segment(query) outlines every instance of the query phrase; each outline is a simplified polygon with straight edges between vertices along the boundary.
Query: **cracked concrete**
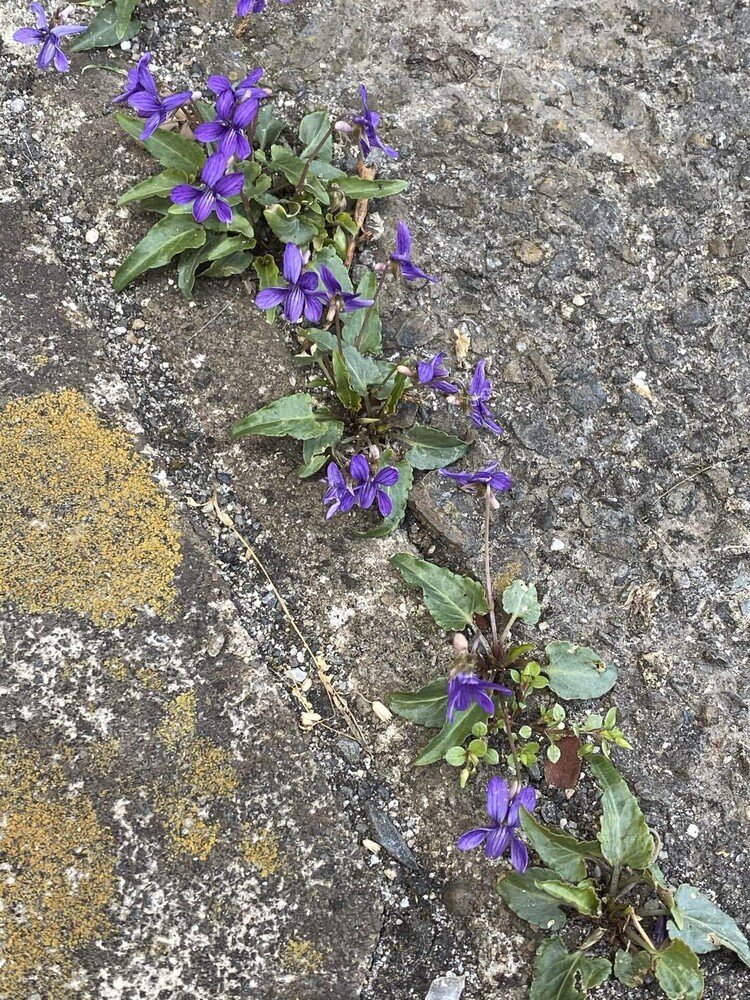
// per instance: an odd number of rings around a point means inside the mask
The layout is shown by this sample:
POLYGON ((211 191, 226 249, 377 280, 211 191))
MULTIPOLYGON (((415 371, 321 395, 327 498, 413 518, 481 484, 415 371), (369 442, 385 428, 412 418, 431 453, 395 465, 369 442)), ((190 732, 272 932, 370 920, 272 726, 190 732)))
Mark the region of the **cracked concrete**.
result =
MULTIPOLYGON (((104 630, 71 612, 31 616, 12 604, 5 618, 2 734, 56 767, 66 795, 93 803, 98 824, 113 835, 117 883, 106 906, 113 930, 91 934, 68 953, 64 984, 29 979, 29 991, 98 997, 423 998, 436 975, 466 971, 466 1000, 525 997, 535 940, 502 909, 482 859, 459 856, 452 844, 482 809, 482 789, 461 796, 447 767, 417 773, 408 765, 422 736, 401 722, 379 723, 368 703, 445 671, 448 646, 386 563, 390 554, 411 546, 471 566, 478 513, 450 496, 432 476, 422 480, 404 528, 393 539, 366 543, 322 521, 320 484, 294 480, 298 455, 292 442, 227 440, 233 420, 298 383, 288 334, 259 320, 244 280, 199 284, 195 304, 181 298, 167 269, 115 296, 110 274, 148 224, 137 211, 115 209, 115 197, 151 169, 148 158, 117 129, 108 104, 118 80, 86 64, 128 67, 139 49, 78 56, 68 78, 36 74, 28 52, 9 43, 2 67, 8 94, 0 119, 6 163, 2 177, 0 364, 2 401, 72 387, 90 401, 105 426, 126 430, 179 511, 182 561, 175 575, 176 613, 170 618, 140 612, 123 628, 104 630), (260 556, 315 652, 323 655, 368 739, 362 750, 334 714, 264 578, 236 540, 203 506, 213 492, 260 556), (290 667, 310 674, 309 699, 331 727, 301 735, 290 667), (391 849, 373 857, 360 842, 391 837, 391 849)), ((396 9, 382 1, 336 5, 300 0, 251 21, 241 38, 226 0, 199 5, 144 3, 140 49, 150 49, 165 87, 200 86, 207 73, 262 64, 290 122, 316 107, 349 112, 359 79, 366 81, 403 159, 390 171, 411 180, 411 191, 379 207, 388 233, 397 217, 409 219, 424 265, 443 279, 434 289, 396 293, 384 314, 388 346, 406 351, 452 350, 456 328, 470 337, 470 357, 489 355, 507 435, 498 446, 482 442, 478 455, 498 457, 516 482, 496 528, 497 558, 519 563, 538 583, 550 633, 592 644, 621 669, 613 696, 638 749, 619 760, 664 839, 666 874, 702 884, 746 926, 750 916, 747 852, 748 421, 747 416, 747 7, 739 2, 555 3, 427 2, 396 9)), ((706 957, 708 1000, 750 996, 743 969, 729 956, 706 957)), ((594 794, 585 783, 571 802, 551 792, 543 815, 584 825, 594 794)), ((5 42, 26 13, 15 0, 2 30, 5 42)), ((623 993, 610 984, 597 993, 608 1000, 623 993)))

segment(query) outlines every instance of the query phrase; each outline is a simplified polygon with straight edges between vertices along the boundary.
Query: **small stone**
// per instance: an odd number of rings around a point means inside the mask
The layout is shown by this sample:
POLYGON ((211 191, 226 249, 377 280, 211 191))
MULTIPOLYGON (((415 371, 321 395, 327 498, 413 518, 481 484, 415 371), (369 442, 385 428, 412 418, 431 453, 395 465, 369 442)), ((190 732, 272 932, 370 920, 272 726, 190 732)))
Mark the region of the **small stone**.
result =
POLYGON ((539 264, 543 257, 543 250, 538 246, 532 242, 527 240, 523 240, 516 250, 516 257, 528 266, 535 266, 539 264))
POLYGON ((434 980, 431 985, 427 995, 426 1000, 460 1000, 465 987, 465 976, 458 976, 452 973, 448 973, 434 980))
POLYGON ((695 824, 691 824, 687 827, 686 832, 687 836, 693 839, 697 839, 700 832, 698 826, 695 824))
POLYGON ((197 37, 203 35, 203 30, 200 26, 196 25, 192 25, 190 28, 191 33, 197 37))
POLYGON ((15 114, 19 114, 23 112, 26 106, 25 101, 19 97, 12 100, 9 105, 11 112, 15 114))
POLYGON ((92 245, 96 243, 99 239, 100 234, 96 228, 92 228, 86 232, 85 237, 86 242, 92 245))
POLYGON ((564 550, 565 546, 564 542, 558 538, 554 538, 550 546, 550 551, 556 552, 564 550))
POLYGON ((120 45, 121 50, 126 51, 130 51, 132 47, 131 41, 126 39, 121 42, 120 45))
POLYGON ((572 299, 572 303, 577 307, 585 306, 585 299, 579 294, 575 294, 572 299))

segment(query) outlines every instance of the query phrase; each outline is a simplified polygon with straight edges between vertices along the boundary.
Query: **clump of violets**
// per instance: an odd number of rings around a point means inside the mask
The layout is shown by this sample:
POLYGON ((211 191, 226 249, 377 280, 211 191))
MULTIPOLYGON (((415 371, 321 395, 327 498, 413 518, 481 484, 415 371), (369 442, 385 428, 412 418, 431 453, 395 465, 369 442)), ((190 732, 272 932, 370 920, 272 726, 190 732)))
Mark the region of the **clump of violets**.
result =
POLYGON ((411 257, 412 237, 409 229, 405 222, 399 221, 397 225, 396 252, 390 254, 390 259, 404 279, 410 282, 421 279, 437 284, 438 279, 426 273, 412 262, 411 257))
POLYGON ((494 714, 495 708, 492 698, 488 692, 497 691, 507 697, 512 697, 512 691, 500 684, 485 680, 472 673, 460 672, 450 679, 448 683, 447 693, 448 697, 446 715, 448 721, 452 722, 456 712, 465 711, 476 703, 490 716, 494 714))
POLYGON ((113 103, 126 103, 137 113, 138 117, 146 120, 145 126, 139 137, 141 141, 145 141, 152 136, 158 127, 164 124, 173 113, 199 95, 188 90, 164 97, 159 96, 157 85, 149 66, 151 55, 146 52, 140 59, 136 68, 129 71, 127 83, 123 92, 113 99, 113 103))
POLYGON ((302 271, 309 258, 309 254, 304 255, 295 244, 287 243, 285 247, 282 269, 286 284, 267 288, 259 292, 254 303, 260 308, 266 310, 282 305, 284 318, 291 323, 299 323, 303 316, 311 323, 318 323, 322 317, 324 293, 318 290, 319 276, 314 270, 302 271))
MULTIPOLYGON (((250 14, 261 13, 267 8, 267 0, 239 0, 236 10, 237 16, 244 17, 250 14)), ((281 3, 288 4, 292 0, 280 0, 281 3)))
POLYGON ((354 129, 359 144, 362 157, 366 160, 374 148, 382 150, 388 156, 394 159, 398 159, 398 152, 383 142, 380 138, 377 131, 381 120, 380 114, 369 108, 367 91, 364 85, 360 85, 360 93, 363 107, 362 114, 353 117, 354 129))
POLYGON ((443 364, 444 353, 438 353, 428 360, 419 362, 417 366, 417 378, 419 383, 427 387, 449 395, 453 395, 459 393, 459 387, 448 379, 450 374, 443 364))
POLYGON ((266 89, 256 86, 264 72, 261 67, 252 72, 235 87, 227 77, 220 75, 209 77, 208 86, 217 96, 215 108, 216 114, 212 121, 201 123, 195 130, 195 136, 198 141, 208 143, 218 143, 218 151, 227 157, 234 156, 241 161, 248 158, 253 151, 245 132, 258 115, 260 101, 268 96, 266 89))
POLYGON ((531 813, 536 806, 536 791, 530 787, 525 787, 512 791, 505 779, 496 775, 488 782, 487 797, 487 812, 491 822, 491 826, 476 828, 468 831, 459 838, 456 846, 461 850, 471 850, 484 845, 486 858, 495 859, 502 857, 510 847, 510 863, 520 873, 524 873, 528 865, 528 851, 526 846, 516 833, 520 820, 520 809, 524 808, 531 813))
POLYGON ((207 159, 201 170, 201 185, 185 184, 178 185, 170 192, 170 198, 175 204, 182 205, 193 204, 193 217, 201 224, 214 212, 221 223, 227 224, 232 222, 234 212, 227 199, 240 194, 245 179, 240 172, 227 173, 227 158, 220 153, 215 153, 207 159))
POLYGON ((67 36, 78 34, 86 30, 86 25, 64 23, 72 12, 74 7, 67 7, 56 16, 51 25, 42 6, 39 2, 32 2, 29 7, 36 19, 36 28, 25 27, 16 31, 13 36, 14 41, 24 44, 39 45, 40 49, 36 62, 39 69, 47 69, 52 63, 57 71, 62 73, 68 71, 70 63, 61 46, 61 39, 67 36))
POLYGON ((497 434, 505 433, 496 421, 486 402, 492 397, 492 385, 485 373, 486 361, 483 359, 478 362, 469 387, 468 398, 472 422, 477 428, 486 428, 497 434))
POLYGON ((393 502, 387 490, 399 481, 399 471, 394 467, 387 465, 373 473, 365 455, 357 454, 349 461, 349 482, 336 462, 329 463, 327 474, 328 489, 324 497, 324 503, 331 504, 326 516, 327 521, 337 512, 345 513, 358 506, 362 509, 369 509, 376 503, 381 516, 386 517, 390 515, 393 509, 393 502))
POLYGON ((478 488, 482 486, 501 492, 509 491, 512 487, 512 481, 508 475, 499 469, 499 463, 493 462, 484 468, 473 472, 453 472, 445 468, 439 470, 441 475, 458 483, 459 487, 468 492, 476 493, 478 488))

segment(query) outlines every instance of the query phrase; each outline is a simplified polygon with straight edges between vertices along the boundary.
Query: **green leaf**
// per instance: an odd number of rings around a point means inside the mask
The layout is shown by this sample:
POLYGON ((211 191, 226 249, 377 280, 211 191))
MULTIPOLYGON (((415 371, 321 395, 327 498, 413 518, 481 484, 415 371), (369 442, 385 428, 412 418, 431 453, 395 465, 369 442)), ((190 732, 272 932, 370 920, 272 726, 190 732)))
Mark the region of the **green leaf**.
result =
POLYGON ((521 824, 531 846, 543 861, 562 878, 568 881, 579 882, 586 877, 585 858, 590 857, 598 857, 601 853, 598 842, 590 843, 583 842, 559 830, 542 825, 526 810, 522 808, 520 812, 521 824))
POLYGON ((266 103, 262 107, 257 116, 254 143, 255 148, 262 150, 274 143, 281 134, 284 127, 283 122, 276 118, 274 114, 275 108, 273 104, 266 103))
POLYGON ((178 263, 178 286, 185 296, 190 297, 194 285, 197 269, 201 264, 232 256, 247 246, 247 239, 243 236, 212 235, 200 249, 186 251, 181 254, 178 263))
POLYGON ((318 232, 318 226, 313 224, 308 217, 300 214, 289 215, 287 209, 282 204, 276 204, 264 210, 263 215, 271 229, 280 241, 284 243, 293 243, 299 246, 306 246, 318 232))
POLYGON ((312 268, 319 272, 321 267, 324 265, 331 271, 342 286, 343 291, 348 292, 352 292, 353 288, 349 274, 342 260, 338 255, 333 246, 326 246, 312 257, 311 264, 312 268))
POLYGON ((534 584, 528 584, 520 580, 516 580, 505 589, 502 597, 503 609, 516 619, 520 619, 525 623, 529 625, 537 624, 541 615, 536 588, 534 584))
MULTIPOLYGON (((378 354, 382 348, 382 322, 376 305, 367 309, 354 310, 343 317, 343 337, 346 343, 355 345, 364 354, 378 354)), ((360 281, 357 290, 358 296, 370 300, 374 299, 377 286, 377 278, 373 271, 367 270, 360 281)))
POLYGON ((419 725, 431 728, 441 728, 446 720, 447 696, 447 682, 445 678, 439 678, 429 683, 416 692, 394 692, 390 697, 389 706, 394 713, 419 725))
POLYGON ((368 531, 357 533, 359 537, 368 538, 382 538, 390 536, 402 521, 406 511, 408 496, 413 484, 413 470, 407 461, 394 462, 392 452, 386 452, 381 455, 381 467, 385 464, 393 465, 399 472, 399 479, 395 485, 387 489, 393 504, 393 512, 376 527, 368 531))
MULTIPOLYGON (((231 222, 227 224, 220 222, 214 215, 210 215, 201 225, 206 229, 212 232, 220 233, 237 232, 243 235, 249 240, 254 238, 254 229, 252 224, 243 213, 241 207, 236 203, 239 199, 232 198, 229 203, 233 205, 233 217, 231 222)), ((192 205, 183 205, 173 204, 168 211, 169 216, 194 218, 192 205)))
POLYGON ((114 287, 119 292, 138 276, 148 270, 165 265, 176 255, 185 250, 202 246, 206 239, 206 230, 191 219, 176 217, 167 215, 154 225, 120 266, 115 274, 114 287))
MULTIPOLYGON (((278 267, 272 255, 268 254, 260 257, 256 257, 253 263, 253 268, 258 278, 259 286, 259 290, 278 285, 279 271, 278 267)), ((276 307, 265 311, 265 315, 267 323, 274 323, 279 308, 276 307)))
POLYGON ((359 394, 364 396, 370 387, 374 386, 383 381, 384 373, 378 363, 370 357, 362 354, 352 344, 345 344, 343 354, 351 379, 352 386, 359 394))
POLYGON ((308 160, 315 152, 315 158, 327 163, 331 162, 333 151, 333 141, 330 133, 319 150, 318 145, 323 142, 325 134, 330 132, 331 124, 327 111, 318 111, 305 116, 300 123, 299 134, 300 140, 305 145, 299 157, 304 161, 308 160))
POLYGON ((472 578, 458 575, 445 568, 405 553, 401 553, 392 557, 390 561, 400 572, 408 584, 422 589, 424 602, 434 619, 441 628, 452 631, 458 631, 473 623, 475 615, 488 613, 489 609, 483 587, 472 578))
POLYGON ((704 954, 724 947, 736 953, 745 964, 750 966, 750 949, 746 938, 733 918, 727 914, 698 889, 688 884, 681 884, 675 893, 674 900, 673 916, 679 920, 679 924, 670 920, 668 924, 669 938, 684 941, 696 954, 704 954))
POLYGON ((282 398, 265 406, 244 418, 233 427, 230 432, 231 437, 235 438, 248 434, 277 437, 291 437, 302 441, 318 437, 329 430, 331 426, 339 422, 321 419, 313 412, 312 405, 314 401, 312 395, 305 393, 297 393, 282 398))
POLYGON ((341 439, 343 432, 343 424, 337 421, 331 422, 325 432, 314 438, 303 441, 303 464, 298 471, 299 478, 307 478, 320 470, 330 457, 330 449, 341 439))
POLYGON ((161 172, 132 187, 119 198, 117 204, 121 206, 153 196, 167 196, 176 185, 187 182, 189 176, 182 170, 169 169, 161 172))
POLYGON ((361 396, 352 386, 349 369, 340 350, 337 348, 332 351, 332 362, 337 394, 342 403, 348 410, 357 411, 361 405, 361 396))
POLYGON ((615 955, 614 966, 614 975, 620 982, 629 987, 636 988, 641 986, 652 966, 652 956, 644 950, 626 951, 619 949, 615 955))
POLYGON ((556 936, 543 941, 537 952, 533 968, 533 977, 530 995, 530 1000, 581 1000, 587 996, 587 992, 607 980, 611 974, 612 968, 610 961, 602 958, 589 958, 584 952, 578 951, 568 953, 561 939, 556 936))
POLYGON ((115 3, 107 3, 97 13, 88 26, 87 30, 76 38, 69 46, 70 52, 78 53, 96 48, 101 48, 114 46, 133 37, 140 31, 141 22, 137 20, 130 20, 126 26, 123 33, 120 33, 117 20, 117 9, 115 3))
POLYGON ((336 184, 348 197, 358 200, 392 196, 404 191, 409 187, 408 182, 401 180, 368 180, 354 176, 337 179, 336 184))
POLYGON ((442 760, 451 747, 461 745, 471 733, 473 726, 478 722, 486 722, 488 715, 475 702, 470 708, 462 712, 456 712, 452 722, 445 722, 441 731, 422 749, 414 761, 414 765, 423 766, 442 760))
POLYGON ((468 443, 454 436, 432 427, 416 424, 405 433, 405 440, 412 445, 406 453, 406 458, 416 470, 432 470, 442 468, 453 463, 464 454, 469 447, 468 443))
POLYGON ((558 696, 566 700, 585 699, 592 699, 600 697, 610 690, 617 680, 617 671, 615 667, 604 662, 594 650, 565 641, 553 641, 546 646, 545 651, 549 663, 545 671, 549 679, 549 686, 558 696))
POLYGON ((669 1000, 699 1000, 703 995, 704 979, 697 956, 682 940, 672 941, 669 946, 657 952, 654 958, 656 979, 669 1000))
POLYGON ((598 837, 604 857, 612 864, 623 865, 642 871, 649 867, 653 859, 655 845, 638 802, 612 763, 602 755, 596 754, 587 758, 591 770, 603 793, 601 801, 602 809, 601 827, 598 837))
MULTIPOLYGON (((190 176, 200 171, 205 161, 205 156, 201 146, 195 140, 186 138, 175 132, 159 127, 143 144, 149 153, 167 168, 182 171, 190 176)), ((144 126, 143 121, 118 112, 115 119, 127 133, 138 140, 144 126)), ((193 210, 188 206, 188 211, 193 210)))
POLYGON ((524 920, 536 927, 547 930, 560 930, 566 922, 566 916, 562 910, 559 902, 541 889, 537 883, 540 878, 543 882, 549 878, 550 873, 547 869, 531 867, 521 874, 511 871, 502 878, 497 887, 497 892, 511 910, 524 920))
POLYGON ((128 31, 132 15, 138 3, 138 0, 115 0, 116 20, 116 28, 119 42, 125 39, 128 31))
POLYGON ((254 260, 250 253, 240 251, 232 253, 214 261, 202 274, 201 277, 210 278, 224 278, 236 275, 245 272, 254 260))
POLYGON ((538 880, 537 884, 539 888, 548 895, 557 900, 563 905, 571 907, 581 914, 592 917, 600 914, 601 902, 592 884, 586 884, 575 886, 566 881, 554 880, 538 880))

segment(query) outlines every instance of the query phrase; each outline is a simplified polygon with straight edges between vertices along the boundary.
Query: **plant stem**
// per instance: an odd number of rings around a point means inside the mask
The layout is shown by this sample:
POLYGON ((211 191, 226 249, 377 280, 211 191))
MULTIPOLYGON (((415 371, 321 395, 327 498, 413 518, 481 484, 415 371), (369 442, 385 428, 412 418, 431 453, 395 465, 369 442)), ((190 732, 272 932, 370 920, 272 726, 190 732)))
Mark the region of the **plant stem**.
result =
POLYGON ((491 510, 490 506, 492 497, 491 488, 487 485, 485 495, 484 536, 484 558, 485 586, 488 605, 493 643, 492 653, 496 657, 501 657, 500 641, 498 635, 495 611, 492 579, 490 561, 490 520, 491 510))
POLYGON ((506 701, 504 696, 500 694, 500 701, 502 709, 504 728, 510 745, 510 749, 517 781, 521 784, 522 777, 521 766, 517 756, 516 745, 516 737, 513 731, 512 725, 508 710, 506 701))
POLYGON ((621 872, 621 868, 619 864, 614 864, 609 889, 608 898, 610 902, 616 898, 619 886, 619 881, 621 872))
POLYGON ((338 310, 337 308, 334 314, 335 333, 339 350, 343 359, 343 344, 340 319, 338 310))
POLYGON ((295 196, 303 190, 311 164, 332 134, 335 126, 331 124, 328 130, 316 146, 308 158, 306 162, 299 180, 295 188, 295 196))

